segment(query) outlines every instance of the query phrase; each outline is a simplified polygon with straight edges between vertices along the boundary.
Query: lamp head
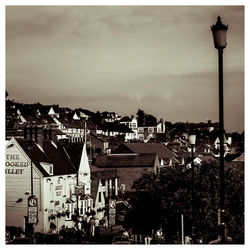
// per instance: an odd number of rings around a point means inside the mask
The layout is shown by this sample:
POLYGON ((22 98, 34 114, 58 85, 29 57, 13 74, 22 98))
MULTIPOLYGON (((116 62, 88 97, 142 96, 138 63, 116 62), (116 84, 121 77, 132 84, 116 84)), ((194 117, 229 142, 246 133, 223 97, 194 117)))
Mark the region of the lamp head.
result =
POLYGON ((221 18, 222 17, 218 16, 216 25, 211 26, 211 28, 213 36, 214 41, 214 45, 216 49, 224 49, 226 46, 227 45, 226 40, 226 35, 228 27, 228 25, 224 25, 221 20, 221 18))

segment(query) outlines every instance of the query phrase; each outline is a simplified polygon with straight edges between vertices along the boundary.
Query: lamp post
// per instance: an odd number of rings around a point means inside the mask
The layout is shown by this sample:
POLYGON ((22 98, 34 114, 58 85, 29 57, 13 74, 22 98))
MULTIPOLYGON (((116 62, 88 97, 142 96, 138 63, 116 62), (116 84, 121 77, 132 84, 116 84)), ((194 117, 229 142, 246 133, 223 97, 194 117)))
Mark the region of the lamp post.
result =
MULTIPOLYGON (((28 149, 30 153, 30 157, 31 171, 31 194, 29 198, 28 197, 28 201, 29 203, 33 203, 33 202, 32 198, 34 197, 33 190, 33 175, 32 156, 33 144, 31 140, 28 146, 28 149)), ((28 222, 30 226, 29 225, 30 234, 33 241, 34 229, 34 223, 30 222, 30 211, 28 211, 28 222)))
POLYGON ((32 163, 33 165, 32 160, 32 152, 33 146, 31 141, 29 145, 28 144, 28 149, 30 153, 30 158, 31 164, 30 162, 31 166, 31 197, 30 195, 31 199, 34 195, 33 194, 33 168, 32 163))
POLYGON ((188 138, 189 139, 189 143, 191 146, 191 151, 192 165, 192 169, 191 167, 192 173, 192 198, 191 202, 192 216, 192 238, 193 244, 195 241, 195 220, 194 203, 195 198, 194 191, 194 148, 196 141, 196 135, 193 133, 191 133, 188 138))
POLYGON ((219 135, 220 141, 220 211, 219 209, 220 217, 220 223, 219 227, 220 227, 221 242, 222 244, 226 243, 225 231, 226 227, 224 219, 225 219, 225 202, 224 185, 225 187, 224 178, 224 125, 223 102, 223 50, 226 46, 227 45, 226 40, 226 35, 228 27, 228 24, 227 26, 222 23, 221 18, 222 17, 218 16, 216 25, 213 25, 211 28, 213 36, 215 49, 216 48, 218 51, 218 59, 219 81, 219 131, 220 137, 219 135))

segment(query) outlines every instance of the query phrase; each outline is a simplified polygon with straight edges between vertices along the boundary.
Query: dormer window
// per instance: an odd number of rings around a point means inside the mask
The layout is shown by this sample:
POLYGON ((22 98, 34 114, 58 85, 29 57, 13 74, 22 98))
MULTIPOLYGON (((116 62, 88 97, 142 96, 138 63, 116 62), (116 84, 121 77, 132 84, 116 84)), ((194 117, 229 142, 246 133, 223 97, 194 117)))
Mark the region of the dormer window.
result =
POLYGON ((43 168, 49 175, 53 175, 53 164, 49 163, 41 162, 40 163, 43 168))
POLYGON ((53 166, 50 166, 49 169, 49 174, 52 175, 53 175, 53 166))

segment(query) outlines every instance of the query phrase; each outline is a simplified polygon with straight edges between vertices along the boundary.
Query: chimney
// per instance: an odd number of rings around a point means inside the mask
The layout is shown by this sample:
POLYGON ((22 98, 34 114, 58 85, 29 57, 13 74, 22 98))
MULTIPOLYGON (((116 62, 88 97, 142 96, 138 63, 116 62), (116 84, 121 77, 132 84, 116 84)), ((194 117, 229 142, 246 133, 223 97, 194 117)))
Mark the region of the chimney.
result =
POLYGON ((161 132, 165 132, 164 129, 164 123, 162 118, 160 119, 161 125, 161 132))
POLYGON ((36 125, 35 128, 35 142, 38 143, 38 129, 36 125))
POLYGON ((32 134, 33 130, 32 132, 32 126, 30 125, 29 129, 30 129, 29 133, 30 131, 29 135, 30 133, 30 138, 28 138, 32 140, 32 134))
POLYGON ((27 139, 27 126, 25 124, 24 129, 24 139, 27 139))
POLYGON ((52 141, 52 129, 50 127, 49 132, 49 140, 52 141))
POLYGON ((43 131, 44 139, 45 141, 47 138, 47 131, 46 127, 43 131))

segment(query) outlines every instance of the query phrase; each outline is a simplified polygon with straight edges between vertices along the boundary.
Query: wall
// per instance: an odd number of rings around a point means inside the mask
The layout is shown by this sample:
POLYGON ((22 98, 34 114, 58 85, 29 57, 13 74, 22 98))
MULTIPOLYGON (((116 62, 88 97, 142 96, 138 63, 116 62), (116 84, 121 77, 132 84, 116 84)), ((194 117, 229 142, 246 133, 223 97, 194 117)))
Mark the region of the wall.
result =
MULTIPOLYGON (((28 158, 23 151, 18 148, 14 143, 12 147, 6 148, 5 161, 5 169, 6 191, 6 226, 19 226, 24 229, 25 225, 24 220, 24 216, 27 216, 27 200, 31 193, 31 167, 30 162, 28 158), (24 199, 18 203, 16 201, 20 199, 24 199)), ((39 221, 42 221, 41 208, 41 176, 37 173, 39 173, 35 166, 33 164, 33 191, 34 195, 38 198, 39 221)), ((41 223, 37 225, 37 229, 40 230, 43 224, 41 223)))

